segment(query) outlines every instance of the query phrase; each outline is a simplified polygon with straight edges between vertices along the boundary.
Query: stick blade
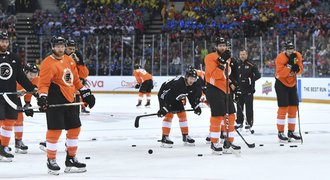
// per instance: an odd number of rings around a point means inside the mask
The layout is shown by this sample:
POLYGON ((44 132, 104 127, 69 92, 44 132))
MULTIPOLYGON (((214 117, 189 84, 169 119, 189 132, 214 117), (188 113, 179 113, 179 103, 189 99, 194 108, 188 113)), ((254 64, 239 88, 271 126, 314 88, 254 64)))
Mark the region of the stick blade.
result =
POLYGON ((135 128, 138 128, 139 126, 139 122, 140 116, 137 116, 135 119, 135 123, 134 124, 135 128))

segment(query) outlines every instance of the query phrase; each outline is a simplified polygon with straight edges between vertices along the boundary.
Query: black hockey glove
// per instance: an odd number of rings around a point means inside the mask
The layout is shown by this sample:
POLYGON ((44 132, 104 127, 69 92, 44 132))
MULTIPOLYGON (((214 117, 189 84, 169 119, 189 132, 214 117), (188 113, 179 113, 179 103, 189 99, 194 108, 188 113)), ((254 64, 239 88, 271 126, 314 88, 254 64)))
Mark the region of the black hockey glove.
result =
POLYGON ((39 109, 41 112, 45 112, 48 108, 49 107, 47 99, 47 96, 42 96, 37 98, 37 103, 39 107, 39 109))
POLYGON ((35 87, 32 92, 32 95, 36 98, 40 97, 39 96, 38 94, 38 90, 37 86, 33 86, 35 87))
POLYGON ((139 89, 140 88, 140 84, 136 84, 135 87, 135 89, 139 89))
POLYGON ((296 53, 292 53, 289 57, 289 60, 287 64, 291 66, 292 66, 297 62, 295 62, 297 57, 296 53))
POLYGON ((164 116, 168 113, 168 109, 165 107, 161 107, 157 113, 158 118, 159 117, 163 117, 164 116))
POLYGON ((300 70, 300 68, 298 64, 294 64, 292 67, 292 71, 295 73, 298 73, 300 70))
POLYGON ((225 64, 227 60, 231 57, 231 54, 229 50, 225 50, 221 55, 222 56, 218 58, 218 62, 221 64, 225 64))
POLYGON ((197 105, 198 106, 194 107, 194 113, 198 115, 200 115, 202 113, 201 108, 197 105))
MULTIPOLYGON (((25 110, 24 111, 25 115, 28 116, 33 117, 34 113, 33 109, 27 109, 25 110)), ((26 103, 24 106, 24 108, 32 107, 33 106, 29 103, 26 103)))
POLYGON ((88 104, 89 108, 92 108, 95 104, 95 98, 93 94, 92 94, 90 89, 85 89, 87 90, 79 90, 80 94, 82 98, 83 102, 88 104))

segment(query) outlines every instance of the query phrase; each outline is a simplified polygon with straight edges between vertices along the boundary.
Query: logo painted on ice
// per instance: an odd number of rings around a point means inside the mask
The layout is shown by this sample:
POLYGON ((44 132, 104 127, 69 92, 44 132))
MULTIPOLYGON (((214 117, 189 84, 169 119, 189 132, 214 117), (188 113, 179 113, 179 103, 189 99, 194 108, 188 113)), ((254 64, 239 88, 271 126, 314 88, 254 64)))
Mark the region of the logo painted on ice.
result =
POLYGON ((272 82, 270 82, 266 81, 263 85, 262 83, 262 94, 264 94, 268 95, 269 92, 272 92, 272 82))

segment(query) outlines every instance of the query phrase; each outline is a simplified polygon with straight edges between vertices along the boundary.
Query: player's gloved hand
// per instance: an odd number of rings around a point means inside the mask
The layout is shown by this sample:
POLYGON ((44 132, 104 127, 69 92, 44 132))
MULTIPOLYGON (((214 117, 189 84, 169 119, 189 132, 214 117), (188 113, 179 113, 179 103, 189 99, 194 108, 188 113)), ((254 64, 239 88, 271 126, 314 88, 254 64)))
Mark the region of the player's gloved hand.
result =
POLYGON ((231 54, 229 50, 225 50, 218 59, 218 62, 221 64, 225 64, 227 60, 231 57, 231 54))
POLYGON ((92 108, 95 104, 95 98, 93 94, 92 94, 90 89, 86 89, 84 90, 79 90, 81 96, 83 101, 84 102, 88 104, 89 108, 92 108))
POLYGON ((159 117, 163 117, 164 116, 168 113, 168 109, 165 107, 161 107, 157 113, 158 118, 159 117))
POLYGON ((200 115, 202 113, 201 108, 197 105, 198 106, 194 107, 194 113, 198 115, 200 115))
POLYGON ((37 103, 39 107, 39 109, 41 112, 45 112, 48 108, 49 107, 47 99, 47 96, 42 96, 37 98, 37 103))
POLYGON ((289 60, 287 64, 291 66, 292 66, 296 63, 296 59, 297 57, 296 53, 293 53, 289 56, 289 60))
POLYGON ((140 84, 136 84, 135 87, 135 89, 139 89, 140 88, 140 84))
MULTIPOLYGON (((34 113, 33 109, 27 109, 25 110, 24 111, 25 115, 28 116, 33 117, 34 113)), ((32 107, 33 106, 29 103, 26 103, 24 106, 24 108, 32 107)))
POLYGON ((291 70, 295 73, 298 73, 300 70, 300 68, 298 64, 294 64, 291 69, 293 69, 291 70))

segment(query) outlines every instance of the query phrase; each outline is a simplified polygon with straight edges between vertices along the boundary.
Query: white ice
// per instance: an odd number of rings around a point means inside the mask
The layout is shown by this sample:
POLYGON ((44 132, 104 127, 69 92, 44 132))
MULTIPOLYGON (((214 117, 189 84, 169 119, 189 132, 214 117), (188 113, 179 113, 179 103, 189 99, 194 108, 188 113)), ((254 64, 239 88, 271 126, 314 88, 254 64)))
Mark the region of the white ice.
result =
MULTIPOLYGON (((46 125, 45 114, 37 113, 33 118, 25 118, 24 135, 24 143, 29 146, 28 154, 16 154, 12 163, 0 162, 0 179, 69 179, 73 178, 86 179, 179 179, 225 179, 232 180, 236 179, 261 180, 297 179, 301 180, 322 179, 330 179, 328 171, 330 163, 330 124, 329 120, 330 114, 330 106, 326 104, 300 103, 300 113, 301 127, 304 140, 303 144, 298 143, 296 148, 290 148, 290 143, 280 147, 277 139, 276 120, 277 105, 275 101, 255 100, 255 117, 254 136, 245 131, 241 132, 248 142, 257 144, 255 148, 248 148, 237 134, 234 142, 242 147, 241 158, 228 154, 219 156, 211 154, 210 145, 205 143, 205 138, 208 134, 210 112, 209 108, 204 108, 200 117, 191 112, 187 112, 190 136, 196 140, 196 147, 183 146, 181 134, 177 117, 173 119, 170 137, 174 142, 174 147, 170 149, 162 148, 157 140, 161 138, 161 131, 162 119, 155 116, 151 117, 141 118, 139 128, 134 128, 134 120, 137 115, 158 112, 158 99, 153 95, 151 108, 136 108, 137 95, 111 94, 96 94, 96 105, 91 111, 91 115, 81 115, 82 126, 77 157, 82 162, 87 163, 87 172, 79 174, 65 174, 63 171, 65 167, 64 163, 65 157, 65 131, 63 131, 58 147, 57 161, 61 167, 61 172, 59 176, 47 175, 46 154, 39 149, 38 144, 45 139, 46 125), (149 149, 153 149, 153 154, 148 154, 149 149), (200 157, 196 155, 204 154, 200 157)), ((14 148, 13 137, 10 146, 14 148)))

